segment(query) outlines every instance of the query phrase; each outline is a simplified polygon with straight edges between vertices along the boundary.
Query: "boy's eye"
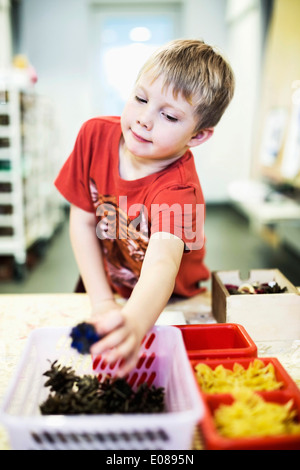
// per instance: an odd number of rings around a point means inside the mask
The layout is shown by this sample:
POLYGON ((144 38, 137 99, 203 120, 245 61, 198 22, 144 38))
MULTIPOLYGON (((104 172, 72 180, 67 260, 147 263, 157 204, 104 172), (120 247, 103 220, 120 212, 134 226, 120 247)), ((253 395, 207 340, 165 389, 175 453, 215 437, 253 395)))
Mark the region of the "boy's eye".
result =
POLYGON ((179 120, 173 116, 164 113, 163 115, 167 118, 166 119, 172 122, 176 122, 179 120))
POLYGON ((147 103, 147 100, 136 95, 135 97, 136 101, 140 102, 141 103, 147 103))

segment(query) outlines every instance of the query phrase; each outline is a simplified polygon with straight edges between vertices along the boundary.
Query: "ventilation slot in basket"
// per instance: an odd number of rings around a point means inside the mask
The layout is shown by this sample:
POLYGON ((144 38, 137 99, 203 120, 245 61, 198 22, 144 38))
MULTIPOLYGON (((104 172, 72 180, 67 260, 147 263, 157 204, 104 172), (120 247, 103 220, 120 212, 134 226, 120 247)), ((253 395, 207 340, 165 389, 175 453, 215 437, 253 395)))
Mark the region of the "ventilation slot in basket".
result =
POLYGON ((39 449, 51 448, 56 449, 64 448, 66 449, 79 448, 102 449, 113 448, 116 443, 118 444, 118 448, 129 448, 133 449, 135 448, 152 449, 154 444, 158 449, 164 447, 159 447, 169 440, 167 433, 162 429, 152 430, 125 432, 112 432, 102 433, 98 432, 94 433, 82 433, 42 432, 41 433, 33 432, 30 434, 34 443, 34 448, 39 449))

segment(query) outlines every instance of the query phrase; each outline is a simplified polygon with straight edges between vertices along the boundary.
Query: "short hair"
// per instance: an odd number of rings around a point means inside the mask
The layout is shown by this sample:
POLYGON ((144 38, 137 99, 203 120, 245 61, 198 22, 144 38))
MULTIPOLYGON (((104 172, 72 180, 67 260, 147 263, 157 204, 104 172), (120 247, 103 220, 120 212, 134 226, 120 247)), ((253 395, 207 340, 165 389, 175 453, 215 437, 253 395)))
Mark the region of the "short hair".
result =
POLYGON ((234 75, 230 65, 216 49, 201 40, 178 39, 168 43, 164 46, 160 48, 151 55, 138 74, 137 82, 143 73, 150 73, 154 80, 161 76, 164 78, 164 87, 172 86, 175 98, 181 93, 184 98, 190 103, 196 106, 195 113, 198 121, 195 131, 216 126, 228 105, 233 97, 235 84, 234 75))

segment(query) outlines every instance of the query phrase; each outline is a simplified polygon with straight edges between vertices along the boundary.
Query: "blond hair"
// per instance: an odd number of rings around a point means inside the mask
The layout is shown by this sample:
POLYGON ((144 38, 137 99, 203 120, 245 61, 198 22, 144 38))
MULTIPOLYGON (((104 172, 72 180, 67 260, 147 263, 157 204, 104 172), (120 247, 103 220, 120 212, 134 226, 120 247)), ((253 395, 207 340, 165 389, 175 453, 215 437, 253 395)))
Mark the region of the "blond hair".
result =
POLYGON ((219 121, 233 96, 234 90, 234 74, 228 62, 212 47, 199 40, 178 39, 170 42, 152 54, 140 71, 137 81, 143 73, 150 73, 154 80, 161 76, 164 78, 164 87, 172 86, 175 98, 181 93, 184 98, 190 103, 194 105, 198 123, 196 131, 210 127, 214 127, 219 121))

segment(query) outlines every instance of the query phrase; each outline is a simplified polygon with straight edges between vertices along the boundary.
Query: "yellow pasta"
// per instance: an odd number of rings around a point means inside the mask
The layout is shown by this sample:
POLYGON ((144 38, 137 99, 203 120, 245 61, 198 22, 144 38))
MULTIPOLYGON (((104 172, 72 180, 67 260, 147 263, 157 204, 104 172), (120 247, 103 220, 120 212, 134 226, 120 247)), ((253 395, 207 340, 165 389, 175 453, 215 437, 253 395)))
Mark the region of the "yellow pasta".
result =
POLYGON ((300 433, 300 424, 295 421, 296 411, 292 410, 293 402, 292 400, 283 405, 276 403, 264 401, 259 395, 247 389, 242 389, 234 394, 235 400, 232 405, 220 405, 216 410, 214 416, 214 420, 217 430, 222 436, 230 438, 235 438, 255 436, 259 437, 275 435, 300 433))
POLYGON ((271 362, 266 365, 260 359, 256 359, 245 369, 240 363, 235 363, 232 370, 231 369, 227 369, 222 365, 218 365, 214 370, 202 362, 195 366, 195 371, 197 380, 201 389, 205 393, 230 393, 241 387, 246 387, 256 391, 276 390, 282 387, 282 382, 277 381, 273 364, 271 362))

